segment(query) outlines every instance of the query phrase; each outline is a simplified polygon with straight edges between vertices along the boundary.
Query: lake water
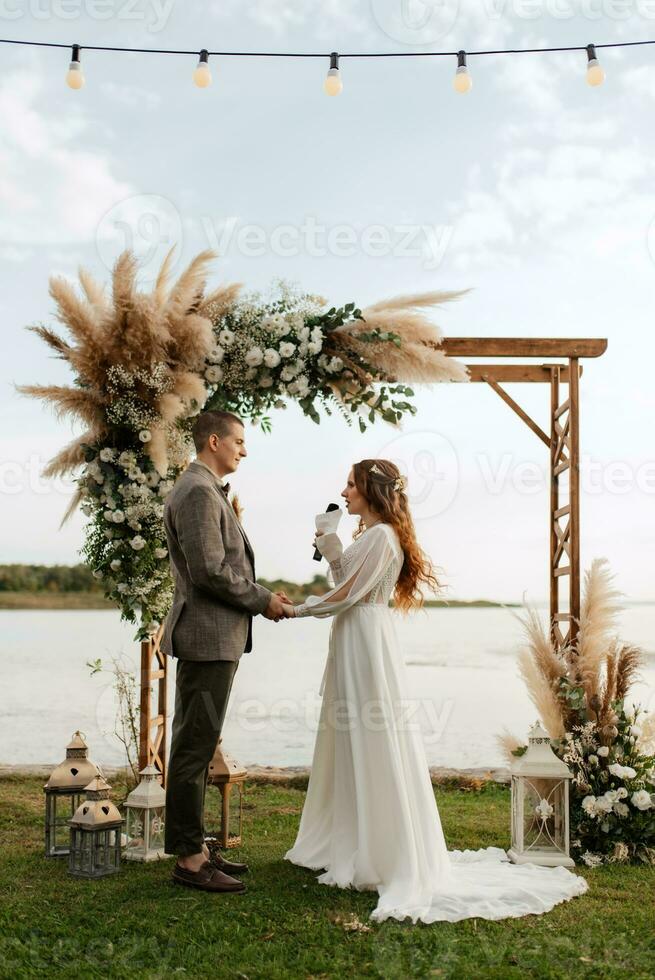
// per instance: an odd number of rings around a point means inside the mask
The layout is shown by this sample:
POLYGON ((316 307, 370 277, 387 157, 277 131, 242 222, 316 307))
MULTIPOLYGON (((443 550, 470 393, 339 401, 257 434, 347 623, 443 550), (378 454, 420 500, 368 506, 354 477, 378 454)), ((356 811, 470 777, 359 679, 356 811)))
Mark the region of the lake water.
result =
MULTIPOLYGON (((29 611, 0 611, 0 764, 57 764, 73 730, 85 732, 93 760, 106 765, 123 764, 122 748, 113 733, 116 708, 110 679, 105 673, 92 676, 86 662, 100 657, 107 665, 116 656, 138 673, 139 645, 133 641, 133 628, 121 622, 115 611, 29 611)), ((409 673, 408 723, 420 724, 430 765, 464 768, 505 764, 495 737, 505 726, 523 738, 536 715, 516 671, 516 654, 523 638, 517 609, 432 609, 396 620, 409 673)), ((260 617, 255 620, 255 651, 242 657, 222 738, 226 751, 247 765, 310 765, 321 700, 318 694, 326 654, 329 621, 306 619, 274 625, 260 617)), ((643 647, 648 656, 641 684, 635 688, 635 700, 655 711, 655 604, 628 606, 621 616, 620 637, 643 647)), ((174 668, 169 677, 172 695, 174 668)))

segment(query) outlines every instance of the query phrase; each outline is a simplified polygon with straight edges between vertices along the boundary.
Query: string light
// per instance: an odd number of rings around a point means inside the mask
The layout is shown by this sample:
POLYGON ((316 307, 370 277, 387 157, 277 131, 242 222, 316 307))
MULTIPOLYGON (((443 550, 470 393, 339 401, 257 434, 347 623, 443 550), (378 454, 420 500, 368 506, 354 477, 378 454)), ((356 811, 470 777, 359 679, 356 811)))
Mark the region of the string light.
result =
POLYGON ((590 44, 586 47, 588 59, 586 75, 586 79, 589 85, 594 87, 600 85, 604 81, 605 73, 596 56, 595 46, 590 44))
POLYGON ((465 50, 459 50, 457 57, 457 66, 456 73, 453 80, 453 86, 456 92, 461 93, 466 93, 471 90, 473 83, 472 79, 468 70, 465 50))
MULTIPOLYGON (((528 48, 463 51, 415 51, 330 53, 330 69, 324 84, 324 90, 331 95, 337 95, 343 90, 339 72, 339 60, 345 58, 361 59, 378 58, 457 57, 458 64, 454 82, 455 91, 466 92, 472 88, 472 79, 468 71, 466 59, 474 56, 501 55, 515 55, 537 53, 586 51, 588 59, 586 77, 588 84, 598 86, 604 81, 605 75, 595 52, 601 48, 622 48, 655 45, 655 38, 638 41, 620 41, 597 45, 593 44, 528 48)), ((211 74, 208 64, 209 56, 249 58, 325 58, 329 56, 324 52, 219 51, 202 50, 194 74, 194 82, 201 87, 207 87, 211 82, 211 74)), ((187 49, 161 49, 98 45, 84 45, 85 51, 99 51, 190 56, 197 52, 187 49)), ((81 89, 85 83, 80 61, 81 45, 73 44, 72 57, 66 77, 67 84, 72 88, 81 89)), ((70 49, 72 45, 64 43, 0 38, 0 44, 21 45, 25 46, 70 49)))
POLYGON ((80 45, 74 44, 72 47, 72 56, 66 76, 66 83, 72 89, 79 90, 84 86, 85 80, 80 60, 80 45))
POLYGON ((201 88, 205 88, 211 85, 212 81, 212 75, 208 63, 208 53, 207 49, 201 49, 199 56, 199 60, 193 74, 193 80, 196 86, 201 88))
POLYGON ((338 65, 339 57, 337 52, 332 52, 330 56, 330 66, 323 86, 326 94, 330 96, 335 96, 340 94, 343 88, 338 65))

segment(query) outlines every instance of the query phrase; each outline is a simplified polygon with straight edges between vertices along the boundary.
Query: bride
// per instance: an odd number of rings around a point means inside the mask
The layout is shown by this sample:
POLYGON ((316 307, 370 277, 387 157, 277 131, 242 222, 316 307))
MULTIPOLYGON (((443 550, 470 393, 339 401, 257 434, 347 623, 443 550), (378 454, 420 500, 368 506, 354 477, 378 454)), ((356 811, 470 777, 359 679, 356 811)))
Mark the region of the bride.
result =
POLYGON ((379 901, 371 917, 375 920, 411 918, 414 922, 456 921, 471 917, 497 919, 542 913, 588 889, 584 879, 563 868, 511 865, 500 848, 460 852, 447 850, 420 733, 400 723, 401 706, 407 699, 405 666, 389 599, 404 613, 422 604, 421 586, 438 587, 431 564, 418 545, 402 477, 395 464, 381 459, 360 461, 353 466, 342 494, 348 513, 360 517, 354 543, 344 550, 336 533, 317 534, 316 545, 329 562, 336 587, 322 597, 312 596, 301 605, 285 607, 287 617, 333 616, 327 661, 321 688, 323 700, 307 795, 295 843, 284 858, 300 866, 323 871, 317 881, 329 885, 378 891, 379 901))

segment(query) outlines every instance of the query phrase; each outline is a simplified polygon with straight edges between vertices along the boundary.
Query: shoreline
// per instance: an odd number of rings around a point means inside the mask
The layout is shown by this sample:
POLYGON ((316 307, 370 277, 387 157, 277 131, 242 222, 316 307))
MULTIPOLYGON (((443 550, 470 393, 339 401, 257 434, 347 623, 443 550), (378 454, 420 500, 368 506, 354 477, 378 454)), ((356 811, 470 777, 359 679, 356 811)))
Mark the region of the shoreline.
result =
MULTIPOLYGON (((508 767, 481 767, 462 769, 431 766, 430 773, 433 785, 454 785, 464 789, 475 789, 488 782, 503 784, 509 784, 510 774, 508 767)), ((268 766, 254 764, 246 767, 248 773, 246 781, 254 785, 276 785, 289 788, 306 788, 310 772, 310 766, 290 766, 286 767, 268 766)), ((10 777, 41 777, 48 778, 55 766, 39 764, 10 764, 0 763, 0 779, 10 777)), ((126 767, 102 766, 103 772, 108 778, 126 774, 126 767)))

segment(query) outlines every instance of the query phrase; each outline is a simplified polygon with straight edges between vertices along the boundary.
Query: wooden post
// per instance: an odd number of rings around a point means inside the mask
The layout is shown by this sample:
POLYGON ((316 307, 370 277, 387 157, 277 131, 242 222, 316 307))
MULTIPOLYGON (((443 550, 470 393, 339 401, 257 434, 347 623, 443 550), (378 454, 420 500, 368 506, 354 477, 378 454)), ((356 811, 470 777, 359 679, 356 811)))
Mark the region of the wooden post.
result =
POLYGON ((149 765, 153 765, 161 772, 161 784, 165 786, 166 768, 167 679, 167 658, 161 649, 162 627, 150 640, 141 642, 141 682, 140 715, 139 768, 142 769, 149 765))

